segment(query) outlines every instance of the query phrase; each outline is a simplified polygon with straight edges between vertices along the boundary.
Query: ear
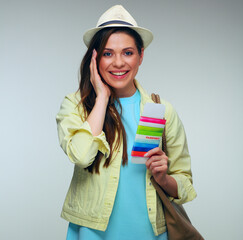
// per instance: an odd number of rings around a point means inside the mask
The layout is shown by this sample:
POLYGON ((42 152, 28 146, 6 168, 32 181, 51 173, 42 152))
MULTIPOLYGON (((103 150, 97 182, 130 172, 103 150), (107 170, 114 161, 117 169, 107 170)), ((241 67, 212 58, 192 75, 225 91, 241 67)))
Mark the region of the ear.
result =
POLYGON ((143 60, 144 54, 144 47, 143 49, 142 47, 139 61, 139 65, 141 65, 143 60))

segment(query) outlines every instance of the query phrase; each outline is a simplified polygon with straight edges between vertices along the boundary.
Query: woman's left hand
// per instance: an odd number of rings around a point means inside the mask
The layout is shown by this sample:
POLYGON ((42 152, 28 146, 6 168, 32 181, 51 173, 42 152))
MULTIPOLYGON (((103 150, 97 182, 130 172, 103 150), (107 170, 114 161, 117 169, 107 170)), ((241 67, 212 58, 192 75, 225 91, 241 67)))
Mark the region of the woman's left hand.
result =
POLYGON ((146 162, 146 166, 151 172, 156 182, 171 196, 175 198, 178 198, 178 192, 177 183, 173 177, 167 174, 168 166, 168 158, 164 152, 158 147, 147 152, 144 156, 149 158, 146 162))
POLYGON ((147 152, 144 156, 149 158, 146 162, 146 166, 151 172, 156 182, 162 186, 165 182, 166 180, 167 171, 168 167, 168 158, 164 152, 158 147, 147 152))

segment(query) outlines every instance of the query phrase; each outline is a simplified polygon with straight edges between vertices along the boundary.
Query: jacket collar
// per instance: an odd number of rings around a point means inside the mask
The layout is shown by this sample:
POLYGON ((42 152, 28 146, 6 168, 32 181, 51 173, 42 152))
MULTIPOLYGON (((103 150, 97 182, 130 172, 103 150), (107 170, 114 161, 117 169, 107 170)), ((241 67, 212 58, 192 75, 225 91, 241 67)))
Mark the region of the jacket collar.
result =
POLYGON ((146 91, 145 91, 137 80, 134 81, 136 87, 139 91, 141 96, 140 111, 140 116, 143 111, 145 103, 149 102, 153 102, 151 98, 146 91))

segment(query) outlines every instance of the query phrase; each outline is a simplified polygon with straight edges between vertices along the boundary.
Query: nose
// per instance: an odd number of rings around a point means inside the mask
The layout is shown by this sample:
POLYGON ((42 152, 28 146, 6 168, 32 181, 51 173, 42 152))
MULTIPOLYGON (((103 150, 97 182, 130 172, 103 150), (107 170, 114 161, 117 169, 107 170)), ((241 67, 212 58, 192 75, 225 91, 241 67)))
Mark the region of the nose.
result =
POLYGON ((125 65, 124 59, 121 57, 123 56, 117 55, 114 57, 113 65, 114 67, 121 68, 125 65))

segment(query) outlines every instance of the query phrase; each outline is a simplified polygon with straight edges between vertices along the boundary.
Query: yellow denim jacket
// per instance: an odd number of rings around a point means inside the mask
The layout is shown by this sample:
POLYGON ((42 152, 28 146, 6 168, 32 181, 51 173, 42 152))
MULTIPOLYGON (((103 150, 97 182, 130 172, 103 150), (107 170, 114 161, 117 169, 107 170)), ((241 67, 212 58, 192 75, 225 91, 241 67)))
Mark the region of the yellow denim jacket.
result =
MULTIPOLYGON (((82 107, 77 106, 80 100, 80 93, 74 93, 66 96, 56 117, 60 145, 71 161, 75 164, 73 176, 62 210, 61 216, 68 221, 73 223, 102 231, 106 230, 113 206, 119 181, 119 177, 122 158, 122 145, 119 150, 114 153, 110 166, 107 168, 102 168, 105 160, 109 155, 110 149, 103 131, 99 136, 93 136, 89 125, 87 121, 83 122, 80 114, 83 114, 82 107), (90 174, 85 168, 92 164, 98 151, 103 152, 103 156, 100 166, 100 174, 90 174)), ((176 180, 178 187, 178 199, 174 199, 175 202, 181 204, 192 200, 196 197, 196 193, 192 185, 192 180, 191 167, 186 138, 183 126, 177 114, 169 102, 161 101, 166 107, 165 118, 167 119, 166 126, 166 133, 167 147, 169 162, 168 174, 172 176, 176 180)), ((150 181, 151 173, 148 169, 146 175, 146 198, 148 214, 154 233, 156 236, 166 231, 166 226, 161 203, 157 196, 154 188, 150 181)), ((145 92, 137 81, 134 82, 141 95, 140 114, 146 102, 152 102, 150 96, 145 92)))

